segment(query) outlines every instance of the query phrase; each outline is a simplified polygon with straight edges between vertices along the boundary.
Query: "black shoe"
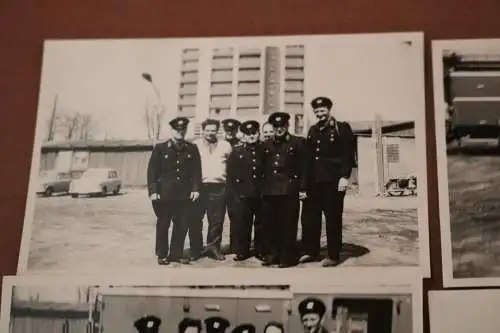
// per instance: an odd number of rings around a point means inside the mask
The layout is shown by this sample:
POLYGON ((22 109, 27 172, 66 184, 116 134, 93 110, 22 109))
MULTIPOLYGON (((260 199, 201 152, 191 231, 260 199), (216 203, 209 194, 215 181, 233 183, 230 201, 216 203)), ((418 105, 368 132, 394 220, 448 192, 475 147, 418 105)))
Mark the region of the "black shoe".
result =
POLYGON ((157 261, 159 265, 168 265, 170 262, 168 258, 164 257, 158 257, 157 261))
POLYGON ((306 254, 299 259, 299 263, 306 263, 317 262, 321 261, 321 258, 319 256, 315 256, 306 254))
POLYGON ((280 262, 276 259, 268 256, 267 257, 266 256, 262 262, 262 266, 269 266, 278 265, 279 263, 280 262))
POLYGON ((194 253, 196 254, 191 254, 189 258, 191 262, 192 261, 196 261, 202 258, 202 257, 201 253, 194 253))
POLYGON ((177 263, 181 264, 186 265, 190 264, 190 259, 188 258, 170 258, 170 262, 177 263))
POLYGON ((246 260, 250 258, 252 256, 248 255, 243 255, 240 254, 236 255, 233 259, 233 261, 237 261, 237 262, 246 260))
POLYGON ((284 263, 280 263, 278 266, 278 268, 286 268, 293 267, 298 265, 298 262, 288 262, 284 263))
POLYGON ((341 260, 337 259, 335 259, 325 258, 322 262, 322 267, 334 267, 340 265, 342 263, 341 260))
POLYGON ((225 256, 217 249, 212 249, 214 250, 209 251, 208 256, 213 259, 219 261, 223 261, 225 260, 225 256))

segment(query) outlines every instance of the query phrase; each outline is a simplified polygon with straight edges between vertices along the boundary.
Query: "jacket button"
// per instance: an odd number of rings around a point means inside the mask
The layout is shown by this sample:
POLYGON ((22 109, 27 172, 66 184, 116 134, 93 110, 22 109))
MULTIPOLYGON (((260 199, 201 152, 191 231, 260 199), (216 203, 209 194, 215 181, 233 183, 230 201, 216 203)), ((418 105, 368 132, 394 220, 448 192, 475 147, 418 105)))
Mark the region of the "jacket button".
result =
POLYGON ((256 170, 256 166, 253 166, 253 170, 256 170))
POLYGON ((318 145, 321 141, 319 140, 317 140, 318 145))
POLYGON ((277 161, 273 164, 278 165, 279 165, 279 162, 277 161))
POLYGON ((256 162, 256 159, 253 159, 252 162, 256 162))
POLYGON ((251 153, 254 155, 257 153, 254 151, 251 153))
POLYGON ((315 150, 319 152, 320 150, 320 148, 318 148, 315 150))
POLYGON ((317 156, 314 158, 317 160, 319 160, 319 157, 317 156))
POLYGON ((179 164, 180 164, 180 161, 178 159, 176 163, 179 164))
POLYGON ((178 177, 177 176, 177 180, 180 180, 182 178, 178 177))
POLYGON ((240 181, 240 179, 236 179, 236 182, 239 183, 240 181))
POLYGON ((253 175, 254 180, 256 178, 258 177, 255 175, 253 175))
POLYGON ((277 174, 277 170, 274 170, 273 173, 276 174, 277 174))

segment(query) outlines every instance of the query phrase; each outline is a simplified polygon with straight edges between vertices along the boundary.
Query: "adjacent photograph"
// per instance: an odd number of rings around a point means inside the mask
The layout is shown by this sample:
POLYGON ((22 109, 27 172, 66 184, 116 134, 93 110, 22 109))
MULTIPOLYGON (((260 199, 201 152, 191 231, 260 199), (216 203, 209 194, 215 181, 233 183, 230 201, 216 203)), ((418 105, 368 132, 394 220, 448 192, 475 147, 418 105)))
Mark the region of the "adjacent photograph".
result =
POLYGON ((439 194, 444 284, 451 287, 500 285, 500 193, 497 187, 497 178, 500 168, 500 39, 466 39, 456 40, 434 41, 432 45, 433 59, 436 137, 439 184, 439 194))
POLYGON ((286 285, 193 285, 164 287, 144 286, 55 284, 45 285, 14 283, 5 285, 2 322, 6 333, 61 333, 100 333, 104 332, 145 333, 197 332, 218 333, 232 332, 239 333, 281 333, 290 332, 319 333, 333 332, 338 333, 421 333, 414 311, 419 308, 418 298, 410 286, 388 287, 323 287, 317 290, 286 285))
POLYGON ((430 276, 427 219, 423 33, 392 33, 386 34, 259 37, 92 40, 45 40, 35 140, 18 273, 90 272, 182 268, 278 268, 401 267, 421 269, 424 276, 430 276))
POLYGON ((496 289, 478 289, 474 290, 451 290, 429 291, 429 308, 430 332, 447 333, 489 332, 496 332, 500 326, 500 320, 496 305, 500 306, 500 290, 496 289))

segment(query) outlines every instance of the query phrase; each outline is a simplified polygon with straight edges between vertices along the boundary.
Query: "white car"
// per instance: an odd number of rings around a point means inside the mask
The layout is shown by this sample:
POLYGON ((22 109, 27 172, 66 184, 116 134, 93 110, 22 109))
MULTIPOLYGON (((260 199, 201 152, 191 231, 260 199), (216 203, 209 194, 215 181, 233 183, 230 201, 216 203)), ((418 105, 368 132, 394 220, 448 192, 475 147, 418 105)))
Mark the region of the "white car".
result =
POLYGON ((106 195, 110 193, 115 195, 119 194, 122 186, 122 181, 119 177, 117 169, 103 168, 89 168, 84 172, 80 178, 71 182, 69 192, 70 195, 75 198, 81 195, 106 195))

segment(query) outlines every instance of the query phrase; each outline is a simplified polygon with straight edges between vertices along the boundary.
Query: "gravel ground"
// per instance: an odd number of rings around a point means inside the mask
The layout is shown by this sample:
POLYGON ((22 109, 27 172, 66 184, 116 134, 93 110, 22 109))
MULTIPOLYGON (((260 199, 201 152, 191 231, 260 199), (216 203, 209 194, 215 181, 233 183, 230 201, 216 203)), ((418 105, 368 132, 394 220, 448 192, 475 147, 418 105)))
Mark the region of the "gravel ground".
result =
MULTIPOLYGON (((28 265, 30 271, 53 269, 58 270, 86 271, 91 270, 155 267, 154 244, 155 221, 150 202, 143 190, 127 190, 123 195, 100 198, 82 198, 76 199, 65 196, 46 198, 37 198, 28 265)), ((396 266, 400 265, 409 266, 418 265, 418 245, 417 201, 415 197, 397 198, 363 198, 351 195, 346 198, 344 216, 344 252, 348 258, 341 266, 396 266)), ((234 263, 230 254, 223 263, 204 258, 185 267, 262 267, 256 258, 251 258, 244 262, 234 263)), ((229 226, 227 220, 224 226, 223 245, 228 243, 229 226)), ((309 263, 298 267, 318 267, 319 263, 309 263)), ((326 237, 323 230, 322 244, 326 246, 326 237)), ((189 246, 188 239, 185 247, 189 246)))
POLYGON ((449 182, 452 249, 454 272, 455 278, 476 277, 500 277, 500 156, 490 150, 480 150, 476 148, 472 150, 453 151, 448 157, 448 172, 449 182))

